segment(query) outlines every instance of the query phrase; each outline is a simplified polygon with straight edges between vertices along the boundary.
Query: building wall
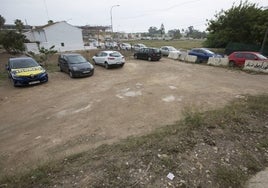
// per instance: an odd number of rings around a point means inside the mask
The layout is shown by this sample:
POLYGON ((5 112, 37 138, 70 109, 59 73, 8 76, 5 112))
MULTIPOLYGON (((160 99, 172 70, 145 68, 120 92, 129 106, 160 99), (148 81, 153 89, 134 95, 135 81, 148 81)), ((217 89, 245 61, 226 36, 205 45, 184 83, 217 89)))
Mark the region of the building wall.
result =
POLYGON ((54 24, 50 26, 45 27, 44 29, 47 43, 45 45, 49 47, 55 45, 54 49, 60 51, 58 52, 65 51, 80 50, 84 49, 84 45, 82 35, 82 30, 69 24, 65 22, 60 22, 54 24))

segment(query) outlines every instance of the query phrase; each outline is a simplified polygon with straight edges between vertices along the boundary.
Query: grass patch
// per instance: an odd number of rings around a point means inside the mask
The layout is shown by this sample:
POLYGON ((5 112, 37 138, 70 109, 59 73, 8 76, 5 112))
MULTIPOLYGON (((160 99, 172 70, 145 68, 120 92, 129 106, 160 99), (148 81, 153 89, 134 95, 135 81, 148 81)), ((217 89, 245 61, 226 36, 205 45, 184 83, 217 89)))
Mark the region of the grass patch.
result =
POLYGON ((160 48, 162 46, 173 46, 178 49, 185 49, 187 50, 192 48, 203 47, 203 40, 171 40, 167 41, 163 40, 137 40, 133 41, 127 41, 132 44, 138 43, 142 43, 149 47, 153 47, 160 48))
POLYGON ((193 109, 185 109, 184 114, 185 118, 173 125, 169 125, 156 130, 150 134, 138 137, 130 137, 117 143, 110 145, 104 145, 86 152, 73 155, 59 161, 55 161, 51 163, 32 170, 28 173, 2 178, 0 184, 9 187, 43 187, 52 186, 69 187, 73 186, 84 187, 169 187, 242 187, 249 176, 263 169, 268 164, 265 155, 267 151, 268 142, 266 138, 268 131, 264 125, 268 120, 268 95, 262 95, 260 96, 248 96, 234 101, 230 104, 221 109, 204 112, 199 112, 193 109), (171 181, 166 177, 171 171, 176 177, 171 181))
POLYGON ((238 188, 240 187, 242 188, 244 183, 247 179, 247 177, 243 172, 242 170, 230 167, 220 167, 216 169, 216 173, 215 176, 217 180, 219 183, 220 187, 234 187, 238 188))

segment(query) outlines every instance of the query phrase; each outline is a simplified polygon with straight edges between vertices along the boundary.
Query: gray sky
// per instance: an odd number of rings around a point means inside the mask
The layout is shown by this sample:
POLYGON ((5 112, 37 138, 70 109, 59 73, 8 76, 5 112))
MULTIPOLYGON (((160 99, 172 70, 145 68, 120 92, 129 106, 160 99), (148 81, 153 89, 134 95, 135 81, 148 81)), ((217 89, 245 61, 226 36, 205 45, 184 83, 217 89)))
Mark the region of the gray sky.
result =
MULTIPOLYGON (((150 26, 160 27, 163 22, 166 31, 173 29, 185 29, 192 25, 196 29, 203 31, 206 29, 206 19, 210 19, 214 18, 215 13, 221 10, 226 10, 232 7, 233 3, 237 6, 241 0, 145 0, 73 0, 0 0, 0 13, 6 20, 6 24, 13 24, 15 19, 19 19, 28 24, 34 26, 45 25, 48 20, 59 21, 66 21, 71 24, 79 26, 86 25, 90 25, 94 26, 99 25, 111 25, 110 13, 112 9, 113 31, 138 32, 148 31, 150 26), (118 7, 111 7, 115 5, 121 5, 118 7)), ((268 0, 249 0, 249 2, 257 4, 264 7, 268 6, 268 0)))

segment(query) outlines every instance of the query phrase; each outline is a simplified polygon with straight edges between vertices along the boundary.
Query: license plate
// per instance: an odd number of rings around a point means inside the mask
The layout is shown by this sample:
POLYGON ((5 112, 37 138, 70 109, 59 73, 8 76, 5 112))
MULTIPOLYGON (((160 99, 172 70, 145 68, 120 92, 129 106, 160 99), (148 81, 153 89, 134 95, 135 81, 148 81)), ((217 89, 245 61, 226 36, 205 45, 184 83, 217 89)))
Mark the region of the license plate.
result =
POLYGON ((31 85, 36 84, 41 82, 39 81, 33 81, 28 83, 31 85))
POLYGON ((83 73, 89 73, 91 71, 83 71, 83 73))

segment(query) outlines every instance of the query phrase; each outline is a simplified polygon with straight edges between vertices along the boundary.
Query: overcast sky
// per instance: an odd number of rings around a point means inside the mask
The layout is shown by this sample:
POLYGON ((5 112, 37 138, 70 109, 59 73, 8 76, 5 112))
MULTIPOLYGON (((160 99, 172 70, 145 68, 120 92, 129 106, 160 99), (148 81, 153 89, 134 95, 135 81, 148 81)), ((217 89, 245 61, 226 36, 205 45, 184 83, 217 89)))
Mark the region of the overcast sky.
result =
MULTIPOLYGON (((231 8, 233 4, 238 5, 241 0, 0 0, 0 13, 6 20, 6 24, 13 24, 15 19, 19 19, 30 25, 36 26, 45 25, 48 20, 59 21, 66 21, 71 24, 76 26, 89 25, 95 26, 98 25, 103 25, 107 26, 111 25, 111 13, 112 11, 113 29, 114 31, 137 32, 144 32, 148 31, 149 27, 154 26, 159 28, 163 22, 166 31, 173 29, 185 29, 191 26, 203 32, 206 28, 206 19, 212 19, 216 13, 223 9, 223 10, 227 10, 231 8), (112 7, 115 5, 121 5, 117 7, 112 7)), ((256 3, 261 7, 268 7, 268 0, 248 0, 252 3, 256 3)))

